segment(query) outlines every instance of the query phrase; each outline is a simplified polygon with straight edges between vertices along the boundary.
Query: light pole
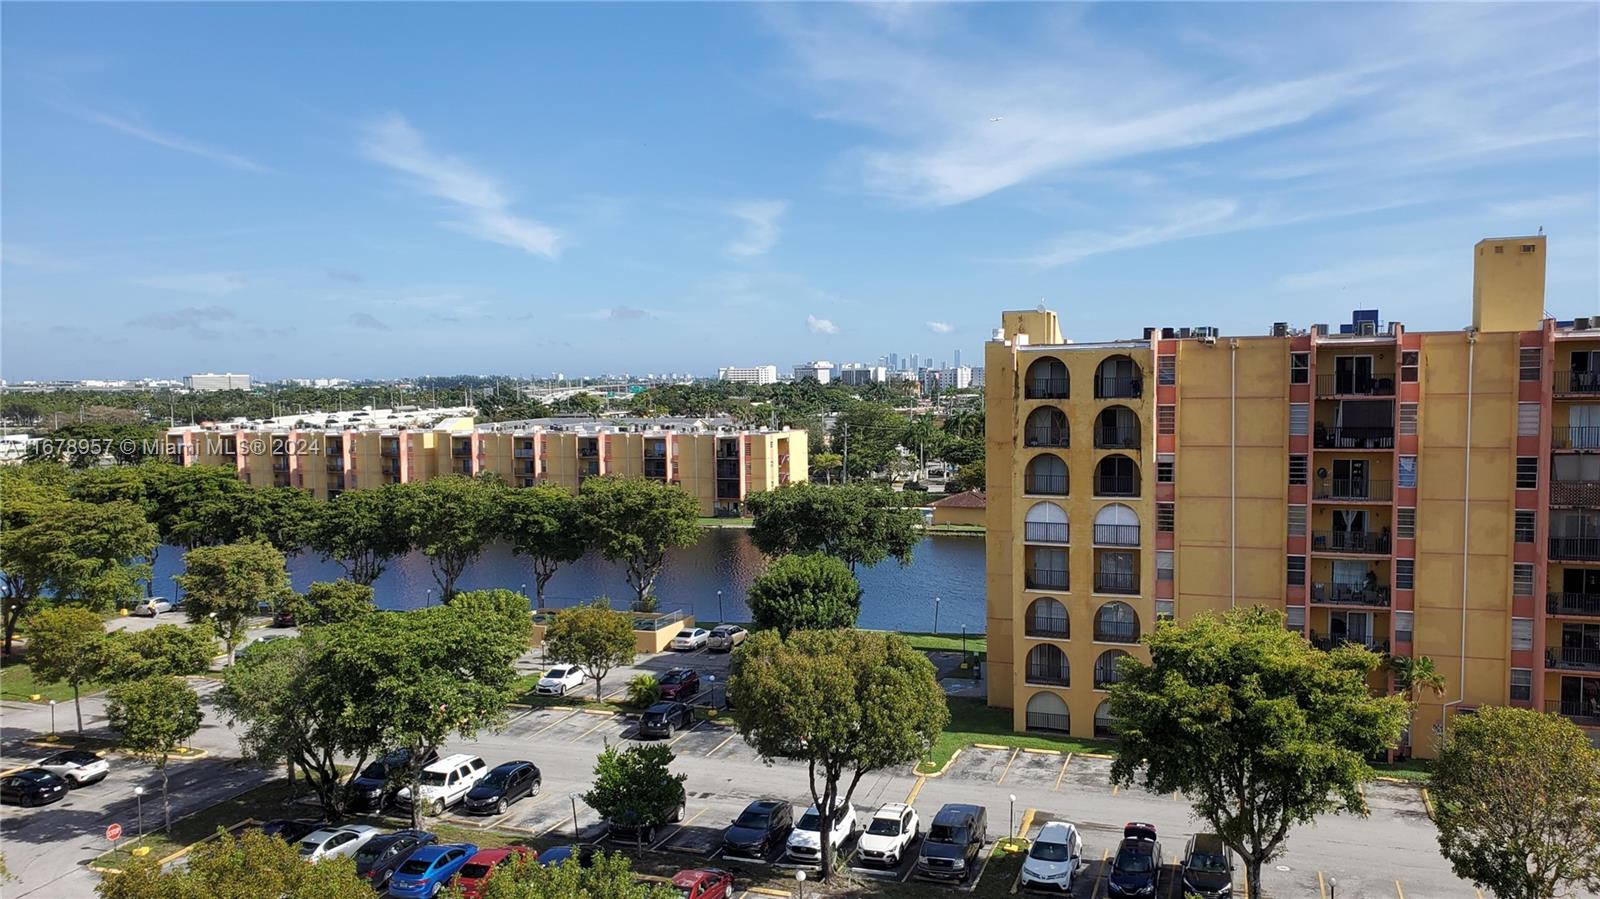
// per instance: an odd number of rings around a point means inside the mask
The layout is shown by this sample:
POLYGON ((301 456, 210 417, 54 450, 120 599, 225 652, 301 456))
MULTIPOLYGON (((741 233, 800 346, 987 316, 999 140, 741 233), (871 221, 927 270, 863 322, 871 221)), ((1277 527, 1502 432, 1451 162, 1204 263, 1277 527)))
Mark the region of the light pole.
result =
POLYGON ((718 623, 721 624, 725 622, 723 615, 723 606, 722 601, 723 591, 720 589, 716 591, 718 607, 718 623))
POLYGON ((1009 794, 1010 810, 1009 827, 1008 832, 1013 836, 1017 836, 1016 832, 1015 806, 1016 798, 1015 794, 1009 794))
POLYGON ((940 598, 935 595, 934 600, 935 609, 934 611, 933 632, 936 636, 939 632, 939 627, 938 622, 939 616, 940 598))
POLYGON ((431 607, 431 600, 432 588, 425 588, 425 607, 431 607))
POLYGON ((1330 877, 1329 882, 1330 891, 1329 892, 1330 899, 1336 899, 1336 890, 1337 882, 1336 878, 1330 877))
POLYGON ((51 734, 53 738, 56 734, 57 730, 56 725, 56 711, 57 701, 51 698, 48 702, 51 713, 51 734))
POLYGON ((805 870, 797 870, 795 876, 798 886, 798 892, 799 899, 804 899, 804 884, 807 878, 805 870))
POLYGON ((962 661, 966 662, 967 646, 967 624, 962 624, 962 661))
POLYGON ((573 819, 574 833, 574 845, 576 846, 579 840, 579 835, 578 814, 576 806, 576 795, 570 796, 573 819))
POLYGON ((146 790, 141 786, 136 786, 133 791, 136 799, 136 804, 139 836, 142 842, 144 834, 142 819, 142 796, 146 790))

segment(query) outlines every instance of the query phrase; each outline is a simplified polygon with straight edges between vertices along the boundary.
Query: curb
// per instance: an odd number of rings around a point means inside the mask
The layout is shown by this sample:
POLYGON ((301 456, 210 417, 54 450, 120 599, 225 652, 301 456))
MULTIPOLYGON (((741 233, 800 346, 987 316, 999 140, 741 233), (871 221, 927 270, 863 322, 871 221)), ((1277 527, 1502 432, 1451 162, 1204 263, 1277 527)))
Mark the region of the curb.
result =
POLYGON ((919 776, 928 777, 939 777, 946 773, 955 760, 962 754, 963 749, 957 749, 946 762, 935 771, 931 772, 922 772, 919 765, 913 769, 913 773, 919 776))
POLYGON ((1437 822, 1436 811, 1430 792, 1426 787, 1422 787, 1420 790, 1422 800, 1425 806, 1426 811, 1431 821, 1437 822))
POLYGON ((1059 750, 1034 748, 1023 748, 1021 752, 1042 755, 1048 755, 1059 756, 1063 753, 1059 750))

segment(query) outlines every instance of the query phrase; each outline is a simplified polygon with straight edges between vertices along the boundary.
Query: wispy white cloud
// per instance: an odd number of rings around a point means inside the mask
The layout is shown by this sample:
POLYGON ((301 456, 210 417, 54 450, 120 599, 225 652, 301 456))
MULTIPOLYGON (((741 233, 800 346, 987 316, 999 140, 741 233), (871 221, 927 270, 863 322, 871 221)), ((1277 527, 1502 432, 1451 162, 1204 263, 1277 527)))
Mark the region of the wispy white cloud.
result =
POLYGON ((134 278, 136 283, 150 288, 217 297, 229 295, 245 288, 247 284, 245 277, 238 272, 195 272, 191 273, 175 273, 134 278))
POLYGON ((780 200, 752 200, 731 205, 728 209, 729 213, 745 225, 744 234, 728 246, 728 252, 733 255, 747 257, 767 254, 777 243, 781 233, 781 220, 788 208, 788 203, 780 200))
POLYGON ((807 327, 813 333, 832 335, 837 334, 839 330, 835 323, 828 319, 818 317, 814 315, 807 315, 807 327))
POLYGON ((550 259, 558 258, 562 248, 562 233, 547 224, 512 213, 510 200, 495 180, 459 158, 439 153, 429 148, 423 136, 404 117, 392 115, 367 127, 361 150, 372 161, 412 176, 415 187, 422 192, 451 204, 460 217, 445 224, 449 227, 483 240, 515 248, 550 259))
POLYGON ((576 313, 574 317, 585 319, 615 322, 629 322, 655 318, 660 315, 659 311, 624 305, 616 305, 611 307, 582 313, 576 313))
POLYGON ((948 323, 940 321, 927 321, 925 324, 928 330, 934 333, 942 334, 951 333, 954 329, 952 325, 948 323))
POLYGON ((246 156, 200 143, 181 136, 158 130, 135 120, 92 110, 77 110, 79 115, 90 121, 158 146, 207 159, 240 169, 257 172, 269 171, 267 167, 246 156))
POLYGON ((1514 224, 1525 228, 1524 222, 1545 216, 1555 216, 1595 209, 1598 200, 1594 194, 1573 193, 1539 197, 1508 200, 1488 204, 1487 211, 1490 215, 1507 220, 1519 220, 1514 224))
POLYGON ((1286 274, 1277 278, 1276 285, 1290 291, 1312 291, 1334 289, 1391 279, 1397 276, 1411 274, 1428 268, 1441 260, 1425 256, 1394 256, 1374 259, 1363 259, 1312 271, 1286 274))

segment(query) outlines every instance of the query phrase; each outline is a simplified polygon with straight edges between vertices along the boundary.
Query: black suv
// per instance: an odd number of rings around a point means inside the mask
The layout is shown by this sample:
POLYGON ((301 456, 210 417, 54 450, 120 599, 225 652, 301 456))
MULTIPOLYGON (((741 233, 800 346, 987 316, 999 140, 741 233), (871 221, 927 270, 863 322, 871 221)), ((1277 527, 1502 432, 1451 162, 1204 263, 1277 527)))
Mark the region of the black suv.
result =
POLYGON ((1146 823, 1131 822, 1125 825, 1123 839, 1112 862, 1108 883, 1108 897, 1139 897, 1153 895, 1157 887, 1162 863, 1162 853, 1154 826, 1146 823))
POLYGON ((542 778, 539 770, 531 761, 519 760, 501 764, 492 769, 469 790, 463 802, 464 809, 469 813, 482 814, 503 814, 510 804, 524 797, 537 795, 542 785, 542 778))
POLYGON ((670 738, 676 729, 686 729, 693 725, 693 712, 689 706, 680 702, 659 702, 649 708, 642 714, 638 725, 637 734, 638 738, 670 738))
POLYGON ((919 877, 960 881, 976 868, 977 861, 986 842, 986 809, 982 806, 962 804, 946 804, 937 813, 919 850, 915 871, 919 877))
POLYGON ((356 873, 369 881, 375 890, 382 894, 397 868, 419 849, 436 841, 435 835, 421 831, 401 830, 393 833, 375 837, 361 847, 354 856, 356 873))
POLYGON ((1202 899, 1228 899, 1232 896, 1233 874, 1232 854, 1217 834, 1196 834, 1190 839, 1181 865, 1182 889, 1185 896, 1196 896, 1202 899))
POLYGON ((792 806, 785 800, 763 799, 750 803, 723 833, 724 855, 764 860, 770 849, 784 844, 792 828, 792 806))
MULTIPOLYGON (((399 749, 390 752, 371 763, 347 785, 349 803, 352 810, 381 809, 393 796, 400 786, 393 780, 404 770, 410 755, 409 749, 399 749)), ((425 767, 438 759, 437 750, 431 750, 424 756, 421 767, 425 767)))

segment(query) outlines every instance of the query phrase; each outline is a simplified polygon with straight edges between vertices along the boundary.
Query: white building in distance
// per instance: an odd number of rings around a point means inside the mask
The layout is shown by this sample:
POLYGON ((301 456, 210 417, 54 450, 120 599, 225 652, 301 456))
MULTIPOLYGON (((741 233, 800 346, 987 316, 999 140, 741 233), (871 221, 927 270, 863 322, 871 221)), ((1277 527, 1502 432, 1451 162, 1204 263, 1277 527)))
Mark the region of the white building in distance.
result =
POLYGON ((778 378, 778 372, 775 364, 749 367, 722 367, 718 369, 718 381, 761 385, 777 383, 778 378))
POLYGON ((830 361, 821 360, 793 366, 793 377, 796 382, 808 379, 814 380, 821 384, 827 384, 831 382, 834 366, 830 361))
POLYGON ((889 377, 889 370, 885 365, 870 366, 858 363, 846 363, 841 366, 838 373, 840 383, 850 386, 861 386, 871 383, 885 383, 889 377))
POLYGON ((185 375, 184 386, 191 391, 201 392, 225 390, 250 390, 251 380, 249 374, 239 374, 227 373, 223 374, 211 373, 185 375))

